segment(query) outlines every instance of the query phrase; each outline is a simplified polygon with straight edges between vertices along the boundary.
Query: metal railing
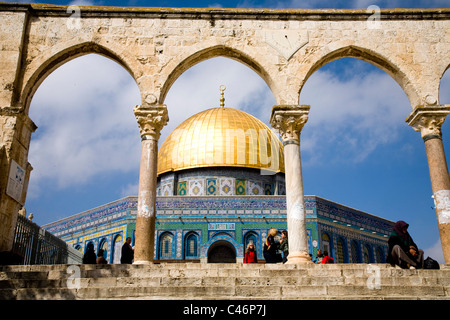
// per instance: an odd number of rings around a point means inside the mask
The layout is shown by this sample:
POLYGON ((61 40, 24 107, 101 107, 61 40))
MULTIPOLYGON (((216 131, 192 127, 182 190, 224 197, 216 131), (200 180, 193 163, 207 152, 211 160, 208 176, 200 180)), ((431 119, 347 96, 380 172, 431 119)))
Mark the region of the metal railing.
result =
POLYGON ((78 263, 82 263, 82 257, 81 253, 70 247, 63 241, 37 225, 23 216, 19 215, 18 218, 14 236, 12 251, 22 257, 22 264, 26 265, 45 264, 57 264, 78 263))

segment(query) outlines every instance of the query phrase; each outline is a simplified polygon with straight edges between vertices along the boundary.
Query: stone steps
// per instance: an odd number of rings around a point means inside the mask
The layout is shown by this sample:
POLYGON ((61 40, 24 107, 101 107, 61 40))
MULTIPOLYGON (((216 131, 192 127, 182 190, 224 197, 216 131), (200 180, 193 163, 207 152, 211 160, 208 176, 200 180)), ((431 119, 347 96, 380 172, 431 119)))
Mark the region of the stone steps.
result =
POLYGON ((441 270, 404 270, 384 264, 285 265, 279 264, 222 264, 163 263, 150 265, 78 265, 0 266, 0 300, 73 300, 78 299, 89 300, 130 299, 167 300, 171 299, 184 300, 290 300, 365 299, 369 300, 402 299, 450 300, 450 265, 441 265, 441 270))

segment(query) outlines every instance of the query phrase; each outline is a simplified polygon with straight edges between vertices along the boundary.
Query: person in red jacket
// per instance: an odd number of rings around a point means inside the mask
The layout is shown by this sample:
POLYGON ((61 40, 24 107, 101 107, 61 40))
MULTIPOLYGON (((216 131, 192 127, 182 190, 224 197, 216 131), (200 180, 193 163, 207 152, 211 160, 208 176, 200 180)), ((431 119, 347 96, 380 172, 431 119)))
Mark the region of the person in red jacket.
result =
POLYGON ((244 256, 244 263, 257 263, 257 255, 255 247, 253 243, 254 242, 249 242, 246 249, 244 256))
POLYGON ((324 251, 323 255, 322 264, 327 264, 332 263, 330 264, 334 263, 334 259, 330 256, 329 256, 327 251, 324 251))

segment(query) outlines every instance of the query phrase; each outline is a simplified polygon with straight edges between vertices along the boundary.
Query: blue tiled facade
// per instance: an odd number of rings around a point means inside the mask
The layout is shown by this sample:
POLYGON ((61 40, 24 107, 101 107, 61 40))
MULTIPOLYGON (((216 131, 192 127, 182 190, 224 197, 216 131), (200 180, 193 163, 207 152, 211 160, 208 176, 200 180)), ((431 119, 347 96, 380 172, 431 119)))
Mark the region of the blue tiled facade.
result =
MULTIPOLYGON (((242 261, 246 244, 250 241, 255 243, 259 260, 264 261, 262 250, 264 241, 270 228, 276 228, 280 231, 286 229, 286 198, 282 195, 268 195, 198 196, 180 195, 178 196, 158 196, 156 205, 157 213, 155 239, 155 260, 168 261, 195 261, 208 262, 216 248, 226 246, 234 255, 235 261, 242 261)), ((318 249, 327 249, 338 263, 360 263, 385 262, 387 251, 387 240, 394 223, 390 221, 344 206, 316 196, 305 196, 305 206, 307 217, 308 244, 310 253, 315 257, 318 249)), ((137 197, 127 197, 55 222, 43 227, 83 252, 89 242, 93 242, 97 252, 101 248, 106 249, 108 263, 120 263, 120 247, 128 236, 134 239, 137 197)))

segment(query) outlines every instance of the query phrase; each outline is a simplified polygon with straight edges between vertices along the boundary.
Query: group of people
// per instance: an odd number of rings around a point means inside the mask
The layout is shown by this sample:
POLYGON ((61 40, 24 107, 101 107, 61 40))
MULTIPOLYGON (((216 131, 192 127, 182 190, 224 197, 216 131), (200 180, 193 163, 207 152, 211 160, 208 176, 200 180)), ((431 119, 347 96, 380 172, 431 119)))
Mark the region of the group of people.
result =
MULTIPOLYGON (((97 254, 96 254, 94 249, 94 245, 91 241, 87 246, 86 252, 83 257, 83 264, 106 264, 108 263, 104 256, 104 250, 100 248, 97 254)), ((122 247, 121 252, 121 264, 132 264, 134 257, 134 250, 131 245, 132 240, 131 237, 128 237, 122 247)))
MULTIPOLYGON (((387 262, 394 266, 398 266, 405 269, 419 269, 424 268, 424 254, 423 250, 419 249, 407 230, 410 225, 403 221, 399 221, 395 224, 388 241, 388 251, 387 262)), ((264 243, 263 254, 266 263, 286 263, 289 252, 288 247, 288 235, 286 230, 282 231, 281 238, 278 242, 274 239, 279 231, 275 228, 271 228, 264 243)), ((255 246, 253 242, 249 242, 245 251, 244 258, 244 263, 258 263, 257 255, 255 246)), ((333 258, 329 255, 327 251, 322 252, 319 248, 316 258, 313 259, 311 254, 311 260, 317 264, 326 264, 335 262, 333 258)))
MULTIPOLYGON (((281 231, 281 239, 278 241, 275 239, 278 233, 278 229, 272 228, 268 231, 268 235, 264 243, 263 250, 263 255, 266 263, 286 263, 289 254, 288 239, 288 234, 287 230, 281 231)), ((258 263, 257 255, 255 246, 253 242, 249 242, 245 251, 244 258, 244 263, 258 263)), ((327 251, 321 252, 321 250, 318 250, 318 254, 315 260, 312 260, 316 263, 334 263, 333 257, 329 256, 327 251)))
MULTIPOLYGON (((268 231, 268 235, 264 243, 263 250, 263 255, 266 263, 286 263, 289 254, 288 239, 288 234, 287 230, 281 231, 281 239, 278 241, 275 239, 278 233, 278 229, 272 228, 268 231)), ((257 255, 255 246, 253 242, 249 242, 245 251, 244 258, 244 263, 258 263, 257 255)), ((322 252, 321 250, 318 250, 318 254, 316 258, 312 262, 319 263, 334 263, 333 257, 329 256, 327 251, 322 252)))
MULTIPOLYGON (((407 230, 410 225, 403 221, 399 221, 395 224, 388 241, 388 251, 387 262, 394 266, 396 265, 405 269, 419 269, 424 268, 424 254, 423 250, 419 249, 407 230)), ((286 263, 289 252, 288 243, 288 234, 286 230, 282 231, 280 240, 276 241, 275 237, 279 234, 277 229, 271 228, 264 243, 263 254, 266 263, 286 263)), ((83 264, 106 264, 108 263, 104 256, 104 252, 101 248, 96 256, 93 243, 89 243, 83 258, 83 264)), ((132 239, 128 237, 122 247, 121 264, 132 264, 134 257, 134 251, 131 245, 132 239)), ((249 242, 245 251, 244 258, 244 263, 258 263, 256 248, 253 242, 249 242)), ((322 252, 319 248, 316 259, 310 258, 314 263, 319 264, 334 263, 334 259, 328 255, 327 251, 322 252)))
POLYGON ((331 264, 335 262, 333 258, 330 256, 329 255, 327 250, 324 250, 322 253, 322 250, 318 249, 316 258, 312 258, 312 255, 310 254, 312 262, 316 263, 317 264, 331 264))
MULTIPOLYGON (((265 241, 263 249, 263 254, 266 263, 286 263, 288 254, 289 254, 288 247, 288 234, 286 230, 282 231, 281 238, 278 242, 275 238, 278 234, 278 230, 274 228, 271 228, 265 241)), ((257 255, 255 246, 253 242, 249 242, 245 251, 244 256, 244 263, 258 263, 257 255)))

